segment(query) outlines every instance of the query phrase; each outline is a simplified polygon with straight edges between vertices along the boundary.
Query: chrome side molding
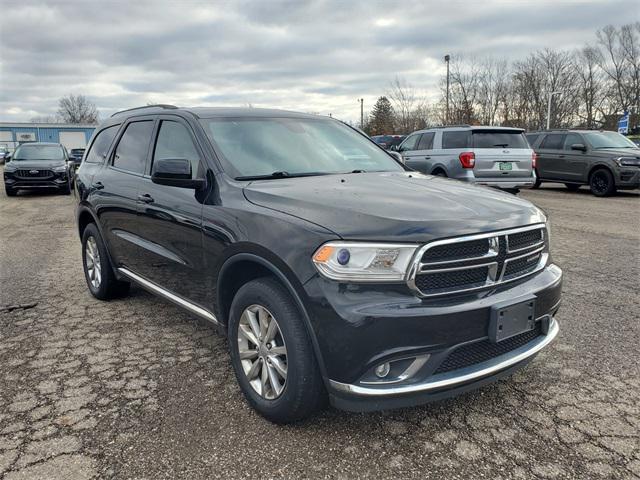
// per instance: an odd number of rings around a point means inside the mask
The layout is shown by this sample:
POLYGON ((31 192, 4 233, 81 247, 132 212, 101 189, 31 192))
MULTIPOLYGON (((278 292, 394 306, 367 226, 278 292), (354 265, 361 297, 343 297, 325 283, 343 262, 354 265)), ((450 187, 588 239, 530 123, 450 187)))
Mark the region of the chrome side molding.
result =
POLYGON ((213 313, 153 283, 123 267, 118 267, 118 272, 135 282, 147 290, 164 298, 196 315, 217 325, 222 326, 213 313))
POLYGON ((554 340, 559 332, 558 321, 552 320, 548 333, 539 337, 534 341, 494 359, 475 365, 453 371, 432 376, 422 383, 401 386, 397 385, 377 388, 368 387, 329 380, 331 387, 338 391, 366 397, 381 397, 426 392, 453 387, 474 380, 478 380, 506 369, 531 357, 539 352, 554 340))

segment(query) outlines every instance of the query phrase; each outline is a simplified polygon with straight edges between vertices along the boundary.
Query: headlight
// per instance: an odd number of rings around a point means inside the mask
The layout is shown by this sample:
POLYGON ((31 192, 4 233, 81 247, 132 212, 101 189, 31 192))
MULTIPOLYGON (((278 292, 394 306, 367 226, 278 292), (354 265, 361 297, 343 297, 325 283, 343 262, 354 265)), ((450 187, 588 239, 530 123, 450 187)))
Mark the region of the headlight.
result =
POLYGON ((404 280, 410 262, 419 245, 409 244, 397 244, 346 242, 332 242, 324 243, 313 255, 313 261, 321 274, 329 279, 341 281, 370 282, 400 282, 404 280))
POLYGON ((617 164, 622 167, 623 166, 640 166, 640 159, 631 157, 621 157, 614 159, 617 164))
POLYGON ((62 166, 55 167, 53 168, 54 172, 62 173, 67 171, 67 169, 66 165, 62 165, 62 166))

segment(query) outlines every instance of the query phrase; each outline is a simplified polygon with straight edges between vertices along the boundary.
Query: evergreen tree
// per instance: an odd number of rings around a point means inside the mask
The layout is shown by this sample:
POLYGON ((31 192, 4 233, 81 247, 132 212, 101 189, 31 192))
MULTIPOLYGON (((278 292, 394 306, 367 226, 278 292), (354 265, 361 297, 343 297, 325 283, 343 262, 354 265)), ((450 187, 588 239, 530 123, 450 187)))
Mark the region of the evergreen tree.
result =
POLYGON ((386 96, 380 96, 376 102, 370 115, 368 124, 369 134, 373 135, 390 134, 394 132, 394 128, 395 116, 393 108, 390 102, 386 96))

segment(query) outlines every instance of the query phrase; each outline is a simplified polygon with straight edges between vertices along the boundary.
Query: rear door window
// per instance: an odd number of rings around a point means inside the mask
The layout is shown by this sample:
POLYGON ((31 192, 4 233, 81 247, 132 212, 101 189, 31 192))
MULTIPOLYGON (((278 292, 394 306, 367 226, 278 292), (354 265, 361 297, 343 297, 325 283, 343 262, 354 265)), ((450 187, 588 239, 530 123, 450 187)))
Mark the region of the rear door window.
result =
POLYGON ((442 135, 442 149, 460 149, 469 147, 469 143, 470 131, 445 131, 442 135))
POLYGON ((548 134, 542 142, 540 146, 541 149, 545 149, 560 150, 563 148, 563 144, 566 136, 565 134, 548 134))
POLYGON ((150 121, 143 121, 133 122, 128 125, 117 146, 113 159, 113 167, 130 172, 140 174, 144 173, 148 149, 151 138, 154 122, 150 121))
POLYGON ((434 132, 430 132, 428 133, 424 133, 420 139, 418 143, 417 150, 429 150, 433 148, 433 142, 435 134, 434 132))
POLYGON ((480 148, 493 149, 498 148, 521 149, 525 149, 529 148, 527 141, 522 132, 516 131, 489 131, 484 130, 480 131, 473 131, 472 137, 474 148, 480 148))
POLYGON ((120 125, 114 125, 99 132, 95 138, 85 158, 85 162, 90 163, 102 163, 108 154, 109 148, 117 132, 120 125))

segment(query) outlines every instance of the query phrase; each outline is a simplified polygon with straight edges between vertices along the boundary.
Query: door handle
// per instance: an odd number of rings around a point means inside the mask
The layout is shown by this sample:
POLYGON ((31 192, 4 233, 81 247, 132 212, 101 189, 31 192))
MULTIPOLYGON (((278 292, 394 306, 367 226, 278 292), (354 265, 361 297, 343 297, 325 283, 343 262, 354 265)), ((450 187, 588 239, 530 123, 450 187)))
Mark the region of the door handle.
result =
POLYGON ((559 158, 565 158, 565 155, 559 155, 559 158))
POLYGON ((429 156, 425 156, 424 159, 428 160, 428 159, 432 158, 429 156))
POLYGON ((154 201, 153 197, 150 196, 152 195, 146 194, 142 194, 137 196, 138 201, 145 203, 153 203, 154 201))
POLYGON ((93 183, 92 182, 91 187, 96 190, 100 190, 104 188, 104 186, 102 182, 98 181, 98 182, 93 183))

